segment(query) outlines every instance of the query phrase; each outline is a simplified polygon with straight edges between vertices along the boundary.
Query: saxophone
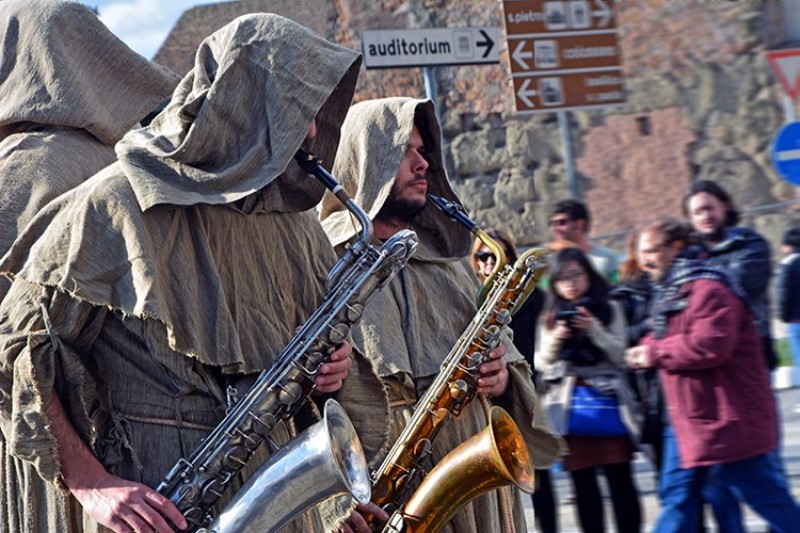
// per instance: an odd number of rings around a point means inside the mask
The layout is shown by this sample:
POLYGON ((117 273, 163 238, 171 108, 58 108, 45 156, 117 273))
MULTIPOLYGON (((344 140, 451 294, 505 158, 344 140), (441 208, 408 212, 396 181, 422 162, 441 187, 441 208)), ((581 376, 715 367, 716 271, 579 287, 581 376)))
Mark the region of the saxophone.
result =
MULTIPOLYGON (((382 463, 372 474, 372 501, 391 514, 401 512, 421 479, 427 475, 426 464, 430 456, 433 441, 439 432, 450 419, 459 415, 462 410, 477 395, 478 367, 489 360, 488 353, 499 343, 502 327, 510 323, 514 310, 527 298, 546 271, 546 250, 537 248, 526 251, 513 265, 508 265, 502 247, 466 216, 459 204, 428 194, 430 200, 450 217, 466 226, 478 238, 495 253, 498 259, 494 270, 478 294, 479 309, 442 364, 441 370, 428 389, 418 402, 411 418, 382 463)), ((368 516, 371 527, 376 525, 376 517, 368 516)))
POLYGON ((188 457, 179 459, 156 489, 172 501, 188 521, 190 530, 206 527, 213 519, 211 508, 222 496, 236 476, 279 421, 291 419, 307 401, 315 388, 314 380, 333 351, 348 337, 351 325, 361 317, 367 300, 376 290, 380 290, 406 263, 416 248, 417 238, 413 231, 403 230, 392 236, 378 249, 372 246, 372 225, 367 214, 350 197, 333 176, 324 169, 314 155, 298 150, 295 159, 301 168, 325 184, 358 220, 361 229, 358 237, 328 274, 323 302, 295 334, 277 358, 275 364, 261 373, 249 391, 231 409, 218 425, 188 457))

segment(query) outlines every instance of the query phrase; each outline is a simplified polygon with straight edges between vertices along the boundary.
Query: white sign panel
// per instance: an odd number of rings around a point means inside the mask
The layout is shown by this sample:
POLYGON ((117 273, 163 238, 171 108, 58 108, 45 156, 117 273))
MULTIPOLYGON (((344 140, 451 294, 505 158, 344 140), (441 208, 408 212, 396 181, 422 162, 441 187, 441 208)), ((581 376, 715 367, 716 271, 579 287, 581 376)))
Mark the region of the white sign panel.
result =
POLYGON ((391 30, 366 30, 361 32, 362 52, 366 68, 382 68, 499 63, 499 55, 497 41, 497 29, 489 27, 457 28, 397 29, 391 30))

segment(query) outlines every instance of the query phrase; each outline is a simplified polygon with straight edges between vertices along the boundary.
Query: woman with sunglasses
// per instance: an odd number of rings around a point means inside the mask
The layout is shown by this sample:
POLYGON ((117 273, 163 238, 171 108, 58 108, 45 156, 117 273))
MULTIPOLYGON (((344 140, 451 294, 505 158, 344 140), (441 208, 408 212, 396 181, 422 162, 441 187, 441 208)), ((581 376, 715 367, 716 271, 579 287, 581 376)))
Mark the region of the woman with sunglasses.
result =
MULTIPOLYGON (((513 332, 513 341, 515 346, 522 354, 533 368, 537 321, 544 305, 545 299, 543 291, 537 287, 517 311, 510 325, 513 332)), ((532 498, 534 514, 540 533, 557 533, 558 525, 555 498, 549 470, 535 470, 537 486, 532 498)), ((482 284, 494 269, 497 260, 493 252, 478 239, 474 240, 470 257, 471 265, 482 284)), ((508 264, 513 264, 518 258, 516 247, 510 234, 500 229, 488 229, 487 234, 502 246, 508 264)))
POLYGON ((579 522, 584 533, 604 533, 604 508, 597 478, 597 467, 602 467, 611 495, 617 531, 621 533, 639 533, 642 524, 640 499, 632 477, 631 463, 634 446, 630 436, 638 432, 633 414, 636 407, 634 396, 624 374, 624 351, 626 347, 626 323, 620 305, 609 299, 609 284, 592 266, 586 254, 578 248, 566 248, 551 256, 550 281, 547 303, 540 321, 535 364, 548 388, 544 400, 556 432, 565 436, 570 451, 562 463, 572 479, 579 522), (573 399, 579 385, 617 398, 619 415, 616 432, 581 432, 570 421, 573 399))

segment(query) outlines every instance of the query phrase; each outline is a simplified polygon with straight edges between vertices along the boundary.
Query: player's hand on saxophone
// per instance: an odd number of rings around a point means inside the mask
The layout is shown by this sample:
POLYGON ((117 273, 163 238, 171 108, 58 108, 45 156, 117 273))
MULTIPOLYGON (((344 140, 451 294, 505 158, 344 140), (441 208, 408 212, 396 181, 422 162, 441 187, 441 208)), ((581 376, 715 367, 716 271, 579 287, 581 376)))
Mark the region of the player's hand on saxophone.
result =
POLYGON ((340 529, 340 533, 371 533, 371 529, 363 515, 360 513, 366 513, 375 517, 380 524, 385 524, 389 519, 389 515, 382 508, 372 502, 365 504, 358 504, 348 520, 340 529))
POLYGON ((352 346, 345 340, 330 356, 330 360, 321 365, 320 374, 315 379, 316 389, 315 394, 329 394, 337 391, 342 387, 343 381, 348 375, 352 364, 352 346))
POLYGON ((492 397, 497 397, 503 395, 509 387, 509 374, 505 358, 506 350, 505 346, 500 344, 489 352, 490 360, 479 367, 480 376, 478 380, 478 385, 477 392, 486 394, 492 397))

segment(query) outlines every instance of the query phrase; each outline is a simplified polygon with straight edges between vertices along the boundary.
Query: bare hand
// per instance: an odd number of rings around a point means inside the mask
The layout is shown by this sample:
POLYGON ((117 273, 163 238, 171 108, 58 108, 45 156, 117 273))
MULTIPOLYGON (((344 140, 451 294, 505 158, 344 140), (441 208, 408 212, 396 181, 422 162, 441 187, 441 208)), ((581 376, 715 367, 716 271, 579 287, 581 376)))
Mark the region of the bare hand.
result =
POLYGON ((491 397, 501 396, 507 390, 509 383, 509 374, 505 360, 506 348, 501 344, 489 352, 490 361, 482 364, 479 368, 480 377, 478 380, 478 387, 477 392, 487 394, 491 397))
POLYGON ((180 529, 184 529, 188 526, 186 520, 170 500, 149 487, 145 485, 122 479, 104 471, 99 479, 85 484, 79 487, 70 487, 71 492, 81 504, 88 515, 100 524, 120 533, 147 531, 166 532, 174 531, 162 514, 180 529))
POLYGON ((385 523, 389 520, 389 516, 384 510, 374 503, 370 502, 366 504, 358 504, 348 520, 341 528, 341 533, 370 533, 371 531, 363 514, 362 513, 375 516, 381 523, 385 523))
POLYGON ((315 394, 327 394, 335 392, 341 388, 343 380, 348 376, 352 363, 352 348, 350 344, 345 341, 332 353, 329 361, 321 365, 320 370, 320 374, 315 379, 316 388, 315 394))
POLYGON ((594 315, 590 311, 584 307, 579 306, 575 309, 579 314, 572 318, 571 323, 572 327, 579 331, 584 332, 588 330, 591 326, 594 319, 594 315))
POLYGON ((558 340, 563 341, 571 337, 572 333, 570 327, 564 320, 560 320, 556 322, 553 332, 554 338, 558 340))
POLYGON ((650 356, 649 349, 646 345, 631 347, 625 353, 625 360, 629 367, 636 369, 645 369, 653 366, 653 362, 650 356))

